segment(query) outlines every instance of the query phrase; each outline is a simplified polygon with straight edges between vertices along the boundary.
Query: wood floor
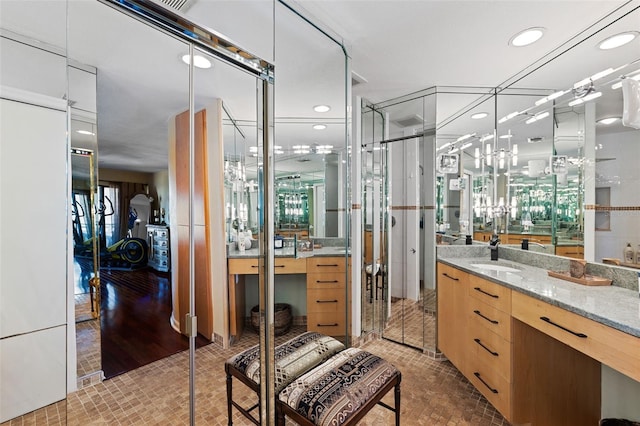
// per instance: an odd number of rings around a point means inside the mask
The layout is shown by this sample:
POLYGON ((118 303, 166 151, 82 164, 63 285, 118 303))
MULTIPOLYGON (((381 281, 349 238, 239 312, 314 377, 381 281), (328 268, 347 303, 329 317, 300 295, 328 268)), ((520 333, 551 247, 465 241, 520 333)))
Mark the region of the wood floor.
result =
MULTIPOLYGON (((134 271, 125 271, 104 269, 100 271, 102 293, 101 308, 101 349, 102 369, 107 379, 188 349, 188 339, 174 330, 170 325, 171 307, 171 279, 169 273, 158 272, 150 268, 134 271)), ((200 336, 197 340, 198 347, 210 343, 200 336)))

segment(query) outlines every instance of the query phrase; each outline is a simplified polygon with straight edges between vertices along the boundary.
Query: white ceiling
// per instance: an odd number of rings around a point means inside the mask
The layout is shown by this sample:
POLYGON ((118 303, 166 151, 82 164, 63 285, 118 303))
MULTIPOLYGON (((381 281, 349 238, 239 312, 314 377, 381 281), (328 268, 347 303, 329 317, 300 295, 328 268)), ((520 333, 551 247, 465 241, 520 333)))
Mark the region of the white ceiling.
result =
MULTIPOLYGON (((294 3, 330 34, 341 34, 351 59, 352 69, 368 81, 354 87, 353 92, 373 102, 379 102, 434 86, 498 86, 564 45, 574 37, 594 30, 589 28, 622 5, 626 9, 640 6, 640 1, 548 1, 528 0, 506 1, 336 1, 301 1, 294 3), (537 43, 523 48, 509 47, 508 40, 519 31, 533 26, 546 28, 545 36, 537 43)), ((188 107, 187 68, 176 59, 187 49, 182 43, 133 20, 94 0, 74 0, 69 2, 69 57, 98 69, 98 118, 99 160, 101 167, 152 172, 165 169, 167 164, 167 123, 170 117, 188 107)), ((276 49, 274 53, 271 24, 259 25, 272 19, 272 0, 223 2, 210 0, 194 0, 184 13, 196 22, 213 29, 276 65, 276 121, 276 144, 289 148, 296 144, 335 144, 344 139, 343 112, 338 106, 344 99, 342 65, 339 47, 280 6, 276 6, 276 49), (311 106, 328 102, 334 109, 323 116, 313 112, 311 106), (310 129, 314 122, 329 123, 328 131, 318 132, 310 129)), ((197 105, 205 105, 217 97, 223 98, 233 117, 249 125, 243 129, 249 140, 257 133, 253 124, 256 114, 254 79, 217 61, 212 69, 196 71, 197 105)), ((2 0, 2 27, 57 45, 64 44, 64 31, 54 31, 51 23, 64 21, 64 1, 28 1, 2 0)), ((555 62, 520 82, 518 86, 551 89, 568 87, 576 81, 632 56, 639 57, 640 39, 625 48, 624 59, 614 59, 615 51, 606 58, 596 56, 596 51, 577 54, 569 60, 555 62)), ((449 105, 438 103, 443 112, 455 112, 469 103, 461 97, 449 105)), ((639 13, 622 24, 625 29, 640 29, 639 13)), ((292 170, 303 165, 292 160, 287 168, 292 170)), ((598 42, 611 27, 593 38, 598 42)), ((451 133, 465 131, 451 127, 451 133)), ((309 161, 317 167, 321 162, 309 161)))

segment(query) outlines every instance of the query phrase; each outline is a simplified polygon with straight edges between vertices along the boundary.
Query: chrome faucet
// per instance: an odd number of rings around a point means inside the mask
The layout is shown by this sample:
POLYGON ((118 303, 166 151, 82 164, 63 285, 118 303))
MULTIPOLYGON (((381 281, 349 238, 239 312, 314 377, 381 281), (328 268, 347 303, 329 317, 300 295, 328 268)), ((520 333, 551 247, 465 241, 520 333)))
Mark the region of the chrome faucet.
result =
POLYGON ((500 240, 499 236, 495 233, 494 233, 491 238, 489 242, 489 247, 491 251, 491 260, 493 261, 497 261, 498 259, 498 246, 500 242, 500 240))

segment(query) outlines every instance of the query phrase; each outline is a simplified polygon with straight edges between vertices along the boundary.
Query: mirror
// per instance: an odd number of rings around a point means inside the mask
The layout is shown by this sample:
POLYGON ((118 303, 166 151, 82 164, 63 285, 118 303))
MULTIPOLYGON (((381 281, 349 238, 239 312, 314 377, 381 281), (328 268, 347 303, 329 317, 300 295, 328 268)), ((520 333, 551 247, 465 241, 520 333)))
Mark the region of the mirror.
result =
POLYGON ((432 225, 435 220, 435 177, 431 167, 435 146, 436 97, 433 90, 427 90, 418 96, 396 99, 376 105, 363 104, 362 113, 363 141, 362 145, 363 219, 363 246, 362 327, 363 333, 378 332, 387 339, 422 350, 435 351, 435 287, 433 265, 435 261, 435 236, 432 225))
MULTIPOLYGON (((97 227, 94 214, 95 210, 95 200, 97 185, 94 151, 84 148, 71 148, 72 191, 71 198, 71 225, 73 237, 73 268, 76 330, 77 374, 79 381, 90 380, 93 375, 101 376, 100 319, 99 252, 99 243, 96 234, 97 227)), ((93 124, 72 120, 72 130, 82 130, 82 127, 90 127, 85 132, 73 137, 73 143, 80 146, 95 146, 95 130, 93 124), (85 144, 81 139, 85 137, 85 144)))
MULTIPOLYGON (((640 238, 636 209, 639 203, 637 194, 629 189, 635 186, 634 155, 640 135, 637 127, 625 126, 622 121, 624 105, 630 99, 623 97, 622 80, 637 81, 640 77, 640 39, 637 37, 629 43, 613 49, 603 49, 598 46, 610 37, 628 31, 637 31, 640 9, 621 10, 617 19, 610 18, 603 30, 589 37, 538 70, 523 77, 516 85, 523 87, 544 87, 553 89, 554 103, 553 113, 556 124, 554 131, 554 155, 566 155, 568 172, 564 175, 556 175, 555 235, 556 253, 597 262, 610 259, 623 261, 623 251, 629 242, 635 251, 640 238)), ((539 103, 545 98, 540 98, 528 107, 539 108, 533 112, 539 113, 551 102, 539 103)))
MULTIPOLYGON (((535 244, 529 246, 531 250, 600 262, 604 260, 623 263, 623 250, 629 242, 636 252, 640 233, 635 215, 636 197, 622 189, 628 186, 633 162, 625 160, 634 152, 639 129, 622 124, 624 104, 622 81, 638 80, 640 73, 639 39, 612 50, 599 49, 598 45, 609 37, 636 28, 639 10, 627 9, 603 23, 603 30, 586 38, 571 40, 572 48, 549 61, 540 60, 541 67, 513 78, 511 84, 496 95, 477 93, 475 99, 461 98, 450 111, 446 122, 440 130, 449 135, 447 140, 438 140, 438 153, 447 153, 464 147, 460 153, 465 174, 469 172, 473 182, 463 200, 472 206, 474 240, 486 241, 493 230, 499 231, 503 244, 520 244, 524 237, 535 244), (483 129, 472 115, 485 111, 490 126, 483 129), (488 139, 483 144, 478 140, 486 135, 488 139)), ((447 174, 443 174, 441 207, 439 213, 441 230, 456 233, 464 229, 464 219, 459 218, 463 208, 456 203, 447 174), (456 211, 452 216, 447 210, 453 204, 456 211)))

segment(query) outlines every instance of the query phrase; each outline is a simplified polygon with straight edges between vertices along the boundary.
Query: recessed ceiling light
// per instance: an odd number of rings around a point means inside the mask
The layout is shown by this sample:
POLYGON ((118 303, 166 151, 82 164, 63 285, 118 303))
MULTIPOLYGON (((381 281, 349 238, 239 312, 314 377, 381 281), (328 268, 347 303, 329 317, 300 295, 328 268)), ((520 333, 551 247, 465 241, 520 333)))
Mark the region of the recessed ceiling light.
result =
POLYGON ((313 129, 318 130, 323 130, 327 128, 328 127, 324 124, 315 124, 314 126, 313 124, 313 129))
POLYGON ((545 29, 541 27, 534 27, 522 31, 514 36, 509 40, 509 44, 516 47, 520 47, 529 45, 539 40, 543 36, 545 29))
POLYGON ((640 34, 636 31, 629 31, 612 36, 602 41, 598 46, 600 49, 605 50, 613 49, 624 45, 630 42, 636 38, 640 34))
POLYGON ((598 124, 602 124, 607 125, 611 124, 621 119, 619 118, 621 117, 608 117, 610 118, 605 118, 597 121, 598 124))
POLYGON ((473 119, 479 119, 486 118, 488 115, 488 113, 484 112, 480 112, 478 113, 472 114, 471 117, 473 119))
POLYGON ((330 111, 331 107, 327 105, 317 105, 313 107, 313 108, 315 112, 324 113, 330 111))
MULTIPOLYGON (((194 66, 197 68, 206 69, 211 68, 212 64, 208 59, 200 55, 194 55, 194 66)), ((190 64, 190 54, 186 54, 181 57, 181 58, 184 63, 188 65, 190 64)))
POLYGON ((82 130, 77 130, 76 132, 83 135, 90 135, 95 136, 95 133, 91 132, 92 131, 82 130))

